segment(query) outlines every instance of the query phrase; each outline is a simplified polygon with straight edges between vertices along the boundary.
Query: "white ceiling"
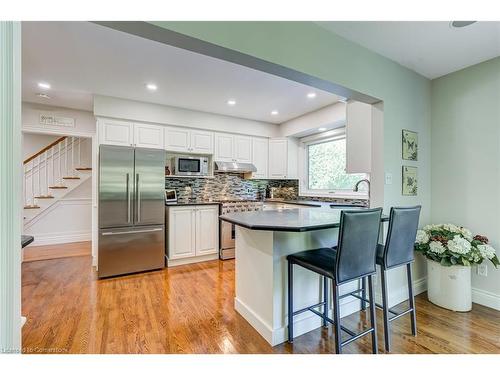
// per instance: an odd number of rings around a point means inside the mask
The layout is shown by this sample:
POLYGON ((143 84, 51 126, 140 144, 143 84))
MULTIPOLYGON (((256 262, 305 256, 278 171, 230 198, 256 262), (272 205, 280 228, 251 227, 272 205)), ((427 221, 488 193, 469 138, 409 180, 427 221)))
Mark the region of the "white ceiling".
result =
POLYGON ((347 39, 363 46, 388 58, 428 78, 433 79, 481 62, 500 56, 500 22, 478 22, 464 28, 451 28, 448 22, 441 21, 437 22, 365 22, 357 21, 347 22, 318 22, 317 24, 347 39))
POLYGON ((235 64, 169 46, 86 22, 22 22, 22 58, 23 100, 33 102, 92 111, 92 93, 162 104, 268 122, 280 123, 336 102, 338 96, 301 84, 235 64), (52 99, 45 99, 35 96, 41 90, 36 86, 39 81, 49 82, 52 87, 47 93, 52 99), (153 81, 158 87, 157 92, 149 92, 144 85, 153 81), (227 106, 227 99, 236 99, 236 106, 227 106), (316 99, 308 99, 307 94, 312 91, 317 93, 316 99), (279 115, 274 116, 270 114, 272 110, 279 110, 279 115))

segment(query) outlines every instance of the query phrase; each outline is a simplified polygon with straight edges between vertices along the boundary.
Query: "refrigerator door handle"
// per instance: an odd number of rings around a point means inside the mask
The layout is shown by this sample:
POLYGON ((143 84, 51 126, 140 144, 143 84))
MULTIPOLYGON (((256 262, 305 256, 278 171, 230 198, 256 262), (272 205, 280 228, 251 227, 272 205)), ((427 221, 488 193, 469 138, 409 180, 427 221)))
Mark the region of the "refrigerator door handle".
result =
POLYGON ((137 223, 140 223, 141 219, 141 212, 140 214, 141 206, 141 201, 139 185, 140 185, 139 180, 139 175, 137 172, 136 177, 136 193, 137 197, 136 201, 137 207, 137 223))
POLYGON ((131 231, 127 231, 109 232, 103 232, 102 235, 105 236, 116 235, 127 234, 144 233, 161 231, 164 229, 162 228, 153 228, 155 229, 150 229, 131 231))
POLYGON ((129 173, 126 173, 126 186, 127 204, 127 222, 130 223, 131 221, 131 210, 130 212, 131 206, 131 200, 129 184, 129 173))

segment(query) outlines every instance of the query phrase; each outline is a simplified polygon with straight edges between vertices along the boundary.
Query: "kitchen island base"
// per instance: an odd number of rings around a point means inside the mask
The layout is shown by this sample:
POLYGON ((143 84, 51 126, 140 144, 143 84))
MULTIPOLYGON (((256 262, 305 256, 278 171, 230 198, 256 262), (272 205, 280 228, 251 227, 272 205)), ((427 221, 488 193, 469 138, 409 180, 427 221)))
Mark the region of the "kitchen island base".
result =
MULTIPOLYGON (((335 246, 338 235, 338 229, 334 228, 302 232, 290 232, 247 229, 241 226, 236 226, 236 237, 235 308, 259 333, 270 345, 274 346, 284 342, 288 339, 287 326, 287 255, 309 249, 335 246)), ((315 304, 322 301, 322 279, 319 275, 297 266, 294 270, 294 311, 315 304)), ((322 319, 309 311, 294 317, 294 336, 296 337, 322 326, 322 319)), ((351 296, 341 300, 341 316, 346 316, 360 310, 360 301, 351 296)), ((360 288, 358 281, 341 286, 341 295, 360 288)), ((328 310, 328 315, 332 317, 332 305, 329 297, 328 310)), ((331 280, 328 287, 331 295, 331 280)))

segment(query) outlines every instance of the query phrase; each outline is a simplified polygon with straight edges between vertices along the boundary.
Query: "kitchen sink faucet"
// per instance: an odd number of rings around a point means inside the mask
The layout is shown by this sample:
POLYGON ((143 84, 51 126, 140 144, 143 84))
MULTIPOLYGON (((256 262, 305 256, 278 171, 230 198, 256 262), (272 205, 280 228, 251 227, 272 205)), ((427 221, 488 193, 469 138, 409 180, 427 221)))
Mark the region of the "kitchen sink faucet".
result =
POLYGON ((370 181, 368 179, 364 179, 357 181, 353 188, 354 193, 359 191, 359 185, 365 181, 368 187, 368 196, 369 200, 368 200, 370 203, 371 194, 370 196, 371 191, 370 186, 370 181))

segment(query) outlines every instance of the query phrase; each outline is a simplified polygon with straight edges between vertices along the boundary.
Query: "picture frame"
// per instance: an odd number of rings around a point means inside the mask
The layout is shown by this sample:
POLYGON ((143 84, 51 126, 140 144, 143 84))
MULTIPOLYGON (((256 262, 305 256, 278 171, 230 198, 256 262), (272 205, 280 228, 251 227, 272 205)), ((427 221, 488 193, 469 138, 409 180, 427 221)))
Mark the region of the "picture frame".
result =
POLYGON ((410 130, 402 129, 402 160, 417 161, 418 159, 418 133, 410 130))
POLYGON ((418 171, 417 167, 411 166, 402 166, 402 196, 416 196, 418 192, 418 171))

